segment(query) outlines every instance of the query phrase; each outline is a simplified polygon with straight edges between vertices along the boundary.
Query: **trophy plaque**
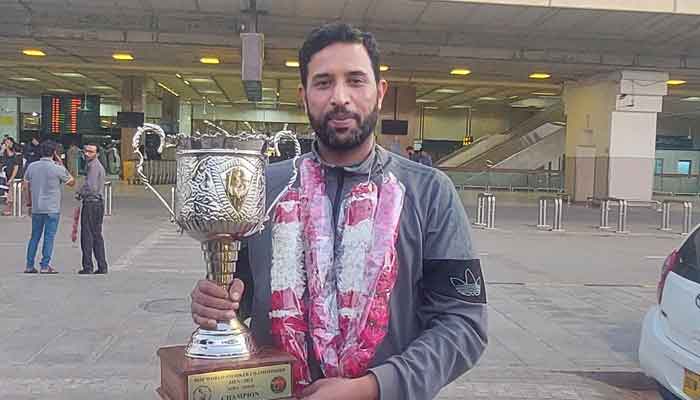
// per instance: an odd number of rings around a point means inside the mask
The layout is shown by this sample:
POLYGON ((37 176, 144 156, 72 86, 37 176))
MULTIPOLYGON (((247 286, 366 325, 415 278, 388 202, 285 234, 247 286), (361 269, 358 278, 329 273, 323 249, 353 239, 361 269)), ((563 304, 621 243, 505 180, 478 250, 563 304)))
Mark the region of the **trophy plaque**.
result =
MULTIPOLYGON (((146 124, 138 129, 131 144, 138 158, 137 173, 144 184, 167 209, 178 228, 200 242, 206 266, 206 278, 227 289, 234 279, 241 241, 261 231, 275 203, 285 194, 284 190, 266 210, 266 190, 265 173, 269 151, 279 151, 278 145, 283 138, 295 141, 295 160, 300 156, 301 148, 293 133, 285 129, 272 136, 256 133, 250 126, 250 132, 232 134, 205 120, 215 130, 215 134, 204 134, 167 136, 158 125, 146 124), (156 134, 161 138, 157 150, 160 154, 166 146, 176 146, 176 182, 174 202, 172 206, 153 188, 143 170, 144 157, 140 149, 142 139, 148 134, 156 134)), ((157 391, 164 400, 267 400, 292 398, 292 356, 273 348, 258 348, 245 324, 236 319, 217 322, 216 330, 196 329, 187 345, 159 348, 158 353, 161 363, 161 384, 157 391)), ((296 163, 287 190, 296 181, 296 163)))

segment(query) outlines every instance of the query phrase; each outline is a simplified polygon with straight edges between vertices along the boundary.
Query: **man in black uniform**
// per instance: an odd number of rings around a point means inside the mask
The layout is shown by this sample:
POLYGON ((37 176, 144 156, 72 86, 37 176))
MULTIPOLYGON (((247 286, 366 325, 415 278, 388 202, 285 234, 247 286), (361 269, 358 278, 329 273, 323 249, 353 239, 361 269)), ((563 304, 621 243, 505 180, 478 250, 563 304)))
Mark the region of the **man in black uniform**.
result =
POLYGON ((98 146, 94 144, 88 144, 83 147, 87 165, 86 179, 79 191, 79 197, 82 201, 81 225, 82 268, 78 274, 93 274, 93 261, 92 256, 94 252, 98 267, 94 274, 106 274, 108 270, 106 259, 102 228, 104 212, 104 200, 102 195, 105 179, 105 172, 104 168, 98 159, 98 146))

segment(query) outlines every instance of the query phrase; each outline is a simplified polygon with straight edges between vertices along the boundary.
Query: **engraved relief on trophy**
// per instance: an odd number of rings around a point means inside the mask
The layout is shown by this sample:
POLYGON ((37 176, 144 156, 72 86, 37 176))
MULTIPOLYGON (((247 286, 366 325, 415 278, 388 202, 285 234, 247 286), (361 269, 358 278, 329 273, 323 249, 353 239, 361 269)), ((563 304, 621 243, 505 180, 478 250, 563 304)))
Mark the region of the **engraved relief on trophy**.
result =
POLYGON ((250 188, 251 180, 251 174, 246 169, 239 165, 234 167, 226 173, 227 176, 226 181, 226 192, 232 205, 236 211, 240 212, 245 201, 245 198, 250 188))

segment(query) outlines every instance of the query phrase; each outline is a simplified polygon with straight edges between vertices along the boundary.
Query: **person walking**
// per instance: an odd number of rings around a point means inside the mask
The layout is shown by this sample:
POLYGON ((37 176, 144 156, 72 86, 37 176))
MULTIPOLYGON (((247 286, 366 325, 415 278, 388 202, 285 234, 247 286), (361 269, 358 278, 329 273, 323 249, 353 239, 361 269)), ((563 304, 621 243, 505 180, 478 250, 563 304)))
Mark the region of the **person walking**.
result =
POLYGON ((104 241, 102 231, 104 212, 104 200, 102 195, 105 179, 105 170, 98 158, 98 146, 94 144, 86 144, 83 150, 87 162, 86 173, 86 179, 79 191, 78 196, 82 202, 81 223, 82 268, 77 273, 82 274, 93 274, 93 254, 97 262, 97 269, 94 274, 106 274, 108 270, 105 253, 104 241))
POLYGON ((40 264, 40 273, 56 274, 57 272, 50 264, 52 254, 55 235, 57 231, 60 217, 61 203, 61 188, 64 184, 71 187, 75 185, 75 181, 62 164, 56 153, 56 144, 51 141, 44 141, 37 149, 40 159, 29 166, 24 174, 24 178, 28 193, 28 199, 27 206, 30 210, 32 218, 32 228, 31 237, 27 247, 26 266, 25 273, 37 273, 34 264, 39 242, 43 234, 42 258, 40 264))
POLYGON ((21 167, 21 163, 16 153, 16 145, 13 138, 8 136, 3 141, 3 153, 6 182, 9 189, 7 192, 7 196, 6 207, 2 214, 4 216, 10 216, 13 204, 15 200, 13 197, 14 195, 12 188, 14 180, 19 177, 19 171, 21 167))

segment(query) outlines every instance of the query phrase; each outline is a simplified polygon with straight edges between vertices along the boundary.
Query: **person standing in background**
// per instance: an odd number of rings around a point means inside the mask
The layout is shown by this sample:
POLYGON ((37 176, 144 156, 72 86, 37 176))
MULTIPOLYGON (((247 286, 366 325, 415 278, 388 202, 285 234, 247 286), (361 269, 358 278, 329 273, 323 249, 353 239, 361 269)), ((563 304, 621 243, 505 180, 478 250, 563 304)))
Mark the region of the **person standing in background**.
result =
POLYGON ((81 225, 82 267, 78 274, 93 274, 93 253, 97 262, 97 269, 94 274, 106 274, 108 270, 105 253, 104 241, 102 231, 104 208, 103 190, 105 179, 105 170, 98 158, 98 146, 94 144, 86 144, 83 151, 87 162, 86 173, 86 179, 79 191, 78 196, 82 202, 81 225))
POLYGON ((25 161, 25 171, 32 162, 38 161, 41 157, 38 151, 38 148, 40 143, 37 136, 35 135, 31 138, 31 142, 27 144, 26 148, 24 149, 23 154, 25 161))
POLYGON ((15 200, 13 197, 15 193, 11 190, 13 181, 19 176, 19 171, 21 167, 21 163, 16 154, 15 144, 14 139, 8 136, 3 141, 4 148, 3 153, 6 180, 8 188, 10 188, 7 193, 6 207, 2 214, 4 216, 11 216, 12 205, 15 200))
POLYGON ((66 159, 66 166, 68 170, 72 176, 78 176, 78 160, 81 154, 78 147, 75 143, 71 143, 71 144, 67 152, 66 159))
POLYGON ((31 164, 27 169, 24 178, 28 193, 29 191, 27 206, 31 211, 32 221, 32 228, 31 237, 28 246, 25 273, 36 273, 37 271, 34 267, 34 262, 40 239, 44 236, 42 251, 42 259, 40 263, 41 273, 53 274, 57 273, 50 264, 53 248, 54 239, 58 228, 61 206, 61 186, 64 184, 71 187, 75 185, 75 181, 62 164, 56 153, 56 144, 51 141, 46 141, 38 147, 37 151, 40 156, 40 160, 31 164))

